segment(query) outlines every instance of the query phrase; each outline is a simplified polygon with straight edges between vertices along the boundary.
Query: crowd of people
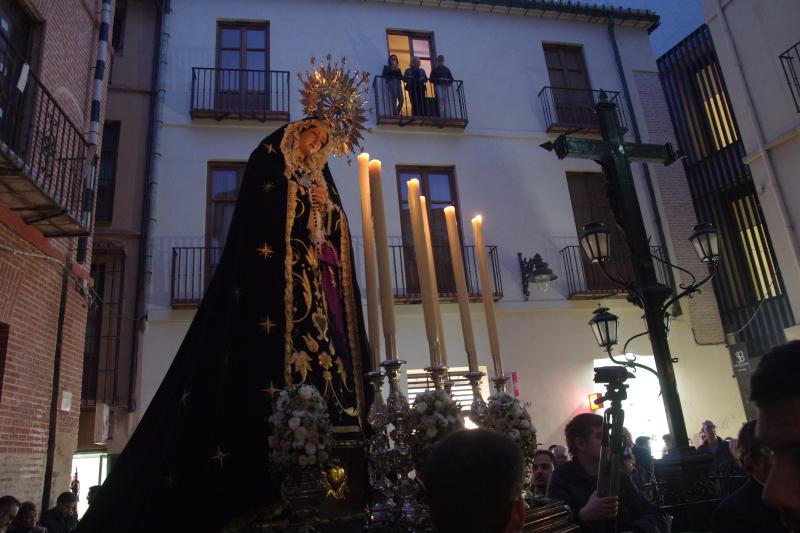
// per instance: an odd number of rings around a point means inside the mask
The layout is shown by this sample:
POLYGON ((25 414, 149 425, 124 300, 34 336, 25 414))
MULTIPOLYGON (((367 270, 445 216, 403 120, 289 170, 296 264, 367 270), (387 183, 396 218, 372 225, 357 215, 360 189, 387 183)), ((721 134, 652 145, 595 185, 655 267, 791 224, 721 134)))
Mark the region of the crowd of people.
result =
POLYGON ((435 65, 432 69, 429 76, 421 65, 421 59, 415 56, 411 56, 409 66, 403 71, 400 66, 397 55, 391 54, 382 72, 384 95, 382 99, 385 107, 384 114, 391 115, 401 115, 405 104, 406 92, 410 103, 410 115, 415 116, 438 116, 445 119, 455 117, 456 98, 452 91, 454 79, 450 70, 445 64, 445 59, 443 55, 438 55, 435 59, 435 65), (429 82, 433 84, 436 97, 434 104, 428 105, 426 86, 429 82))
MULTIPOLYGON (((77 508, 79 496, 70 490, 60 494, 57 498, 56 505, 39 516, 38 506, 33 502, 29 501, 21 502, 13 496, 7 495, 0 498, 0 533, 68 533, 74 531, 78 525, 78 512, 77 508)), ((100 487, 96 485, 89 488, 86 498, 87 503, 91 505, 93 499, 100 487)))
MULTIPOLYGON (((582 532, 604 531, 608 521, 616 521, 616 531, 654 533, 670 532, 672 517, 647 498, 642 489, 653 482, 656 463, 651 452, 650 437, 639 437, 634 442, 626 431, 619 495, 599 497, 596 490, 602 445, 603 417, 592 413, 582 413, 574 417, 565 427, 566 446, 553 445, 534 454, 531 480, 522 480, 523 461, 519 450, 508 436, 485 429, 456 431, 442 440, 431 452, 422 476, 435 527, 439 532, 512 533, 522 531, 526 514, 522 487, 528 482, 534 497, 545 497, 564 502, 582 532), (480 505, 464 505, 464 501, 484 503, 480 505)), ((739 472, 746 478, 741 487, 720 502, 711 518, 713 533, 800 533, 800 341, 793 341, 764 355, 751 379, 751 398, 758 410, 758 418, 743 425, 736 439, 722 439, 716 433, 716 426, 710 419, 701 424, 702 444, 695 449, 687 444, 679 448, 665 435, 664 461, 682 453, 707 454, 713 457, 713 472, 739 472)))

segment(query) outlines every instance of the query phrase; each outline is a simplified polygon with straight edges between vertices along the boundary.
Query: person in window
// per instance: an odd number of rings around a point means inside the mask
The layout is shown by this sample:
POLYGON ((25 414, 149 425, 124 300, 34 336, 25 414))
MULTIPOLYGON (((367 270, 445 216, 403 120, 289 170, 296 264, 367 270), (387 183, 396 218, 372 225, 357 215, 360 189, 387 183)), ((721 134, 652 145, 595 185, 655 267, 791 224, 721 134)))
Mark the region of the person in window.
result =
POLYGON ((402 84, 403 74, 400 68, 398 58, 394 53, 388 56, 388 64, 383 67, 382 75, 383 79, 383 87, 386 91, 388 98, 384 97, 382 102, 390 111, 394 115, 400 115, 404 101, 404 92, 402 84))
POLYGON ((412 115, 417 116, 422 116, 426 115, 425 104, 426 84, 428 80, 425 70, 421 68, 421 60, 417 57, 411 57, 411 66, 404 71, 405 86, 411 101, 412 115))
POLYGON ((282 514, 281 477, 270 469, 268 440, 271 434, 269 422, 277 395, 284 386, 314 385, 326 401, 334 441, 331 454, 346 469, 350 490, 341 501, 329 496, 324 504, 333 516, 360 512, 366 504, 367 471, 363 443, 368 398, 362 376, 371 370, 348 220, 327 162, 329 154, 348 155, 358 143, 363 123, 363 76, 357 84, 338 67, 333 78, 317 68, 306 83, 303 107, 308 117, 284 126, 257 143, 247 163, 221 259, 181 346, 145 414, 80 523, 78 533, 127 533, 151 531, 217 532, 245 530, 282 514))
POLYGON ((436 56, 436 66, 431 70, 430 79, 434 84, 440 117, 445 118, 451 118, 456 105, 455 98, 453 91, 453 77, 451 71, 445 65, 445 59, 443 55, 436 56))

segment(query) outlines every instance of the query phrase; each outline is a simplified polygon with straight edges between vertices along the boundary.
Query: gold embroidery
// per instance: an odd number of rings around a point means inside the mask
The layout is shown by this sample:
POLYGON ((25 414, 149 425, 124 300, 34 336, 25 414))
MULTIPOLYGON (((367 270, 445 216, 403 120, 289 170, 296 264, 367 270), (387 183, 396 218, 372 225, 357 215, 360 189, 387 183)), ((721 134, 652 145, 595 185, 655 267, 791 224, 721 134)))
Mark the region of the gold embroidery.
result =
MULTIPOLYGON (((310 334, 306 334, 302 336, 302 337, 305 342, 308 349, 311 353, 315 353, 319 352, 319 345, 316 340, 315 341, 310 334)), ((319 356, 322 357, 322 355, 319 356)))
POLYGON ((271 321, 271 319, 267 316, 265 319, 260 322, 259 321, 259 325, 268 335, 272 332, 271 331, 272 328, 277 326, 277 324, 271 321))
POLYGON ((363 378, 361 364, 360 340, 356 322, 355 300, 354 289, 352 282, 352 270, 350 250, 350 240, 349 229, 346 216, 343 210, 337 208, 340 213, 340 259, 342 267, 342 277, 345 281, 342 285, 346 317, 347 331, 354 376, 357 405, 357 410, 352 416, 358 416, 359 427, 363 424, 359 413, 364 413, 363 378))
POLYGON ((299 373, 301 377, 301 383, 305 382, 311 369, 311 358, 304 350, 293 353, 290 359, 291 363, 294 368, 294 371, 299 373))
POLYGON ((266 182, 262 187, 262 191, 266 193, 268 193, 275 189, 275 184, 271 182, 266 182))
POLYGON ((258 248, 257 251, 264 259, 268 259, 272 257, 274 253, 273 249, 266 243, 264 243, 261 248, 258 248))
POLYGON ((291 244, 291 233, 294 222, 297 199, 296 194, 297 188, 297 184, 289 179, 288 185, 287 202, 287 216, 285 232, 285 242, 286 250, 284 266, 285 270, 285 281, 286 285, 284 293, 285 333, 285 365, 284 378, 286 385, 290 385, 293 381, 291 375, 292 334, 293 326, 293 277, 292 273, 293 255, 291 244))

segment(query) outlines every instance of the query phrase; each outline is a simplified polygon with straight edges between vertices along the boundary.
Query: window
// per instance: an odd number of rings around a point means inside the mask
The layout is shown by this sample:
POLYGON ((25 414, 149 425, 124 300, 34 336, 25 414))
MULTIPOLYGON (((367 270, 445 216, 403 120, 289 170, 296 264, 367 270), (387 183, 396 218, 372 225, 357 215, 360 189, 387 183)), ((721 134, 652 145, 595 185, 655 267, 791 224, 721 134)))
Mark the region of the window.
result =
POLYGON ((106 403, 113 406, 117 404, 117 376, 120 348, 120 333, 122 325, 122 305, 124 286, 125 255, 122 250, 98 243, 92 251, 92 263, 90 272, 94 283, 90 305, 88 309, 84 348, 84 359, 81 401, 82 405, 92 405, 97 401, 106 403))
MULTIPOLYGON (((452 269, 444 211, 445 207, 452 205, 456 207, 456 212, 460 214, 455 187, 455 171, 453 167, 425 167, 397 166, 403 248, 403 261, 405 268, 407 292, 414 294, 420 293, 408 201, 407 181, 414 178, 420 180, 420 193, 426 198, 430 231, 439 294, 454 294, 456 289, 452 269)), ((459 231, 464 226, 459 222, 459 231)))
POLYGON ((9 325, 4 323, 0 323, 0 399, 2 399, 2 389, 4 381, 4 373, 6 365, 7 357, 8 343, 10 331, 9 325))
POLYGON ((731 144, 738 139, 732 116, 716 65, 712 63, 696 72, 695 76, 699 91, 703 101, 704 109, 715 147, 718 151, 731 144))
MULTIPOLYGON (((593 222, 602 222, 610 231, 611 248, 610 253, 611 259, 606 266, 607 270, 615 277, 630 280, 634 277, 629 252, 621 231, 618 227, 611 208, 606 192, 605 178, 599 173, 587 173, 567 172, 567 179, 577 233, 580 234, 584 225, 593 222)), ((585 278, 585 286, 588 291, 599 291, 618 292, 620 287, 609 281, 596 266, 592 266, 584 254, 580 254, 585 278)))
POLYGON ((204 279, 208 282, 211 278, 214 270, 219 261, 229 230, 238 195, 238 191, 244 175, 246 163, 211 163, 209 167, 208 198, 207 207, 206 245, 208 249, 204 255, 205 270, 206 274, 204 279))
POLYGON ((246 110, 268 110, 269 78, 267 73, 269 69, 268 54, 268 24, 264 22, 220 22, 218 26, 217 49, 217 76, 216 80, 217 96, 217 109, 246 110))
POLYGON ((120 122, 108 122, 104 124, 97 190, 96 213, 96 222, 111 223, 113 216, 114 195, 120 131, 120 122))
POLYGON ((748 268, 757 299, 773 298, 783 293, 777 273, 775 262, 768 242, 765 228, 761 220, 757 200, 753 195, 738 199, 733 203, 732 208, 736 218, 740 237, 747 261, 748 268))
POLYGON ((574 45, 561 45, 545 43, 543 49, 550 82, 552 89, 553 107, 555 108, 556 122, 561 125, 595 125, 597 121, 593 108, 593 102, 590 83, 585 65, 582 46, 574 45))
MULTIPOLYGON (((436 57, 432 34, 426 33, 394 31, 390 30, 387 34, 387 41, 388 55, 397 55, 399 66, 402 72, 411 66, 411 57, 416 57, 420 59, 422 69, 429 78, 433 67, 433 58, 436 57)), ((412 116, 413 110, 411 104, 412 100, 407 90, 404 88, 404 100, 407 104, 402 107, 401 114, 405 116, 412 116)), ((435 106, 429 100, 419 106, 415 114, 419 115, 426 114, 434 114, 435 106)), ((432 84, 425 84, 425 99, 435 99, 435 92, 432 84)))
MULTIPOLYGON (((448 372, 448 376, 453 383, 452 390, 452 397, 456 402, 460 403, 461 409, 465 416, 469 415, 473 398, 473 392, 469 381, 464 375, 470 370, 465 367, 451 367, 448 372)), ((434 388, 433 382, 426 371, 422 369, 409 369, 407 373, 408 383, 408 389, 407 394, 408 402, 412 405, 416 395, 434 388)), ((488 399, 490 392, 488 382, 488 372, 486 367, 481 365, 478 370, 485 374, 481 379, 480 387, 481 393, 484 399, 488 399)), ((472 427, 467 421, 467 427, 472 427)))
POLYGON ((114 56, 122 56, 123 54, 126 26, 127 4, 127 0, 117 0, 114 11, 113 29, 112 36, 112 45, 114 56))

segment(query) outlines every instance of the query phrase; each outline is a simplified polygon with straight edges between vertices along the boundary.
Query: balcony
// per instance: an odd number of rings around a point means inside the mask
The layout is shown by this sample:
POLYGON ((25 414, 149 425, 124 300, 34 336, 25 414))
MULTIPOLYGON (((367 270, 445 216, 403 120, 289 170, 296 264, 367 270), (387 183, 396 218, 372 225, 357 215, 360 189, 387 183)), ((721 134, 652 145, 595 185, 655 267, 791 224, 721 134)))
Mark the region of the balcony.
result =
POLYGON ((375 108, 378 124, 416 125, 424 126, 465 128, 468 122, 467 110, 462 80, 455 80, 448 84, 436 84, 427 80, 421 88, 413 94, 404 88, 400 80, 375 76, 373 86, 375 97, 375 108))
POLYGON ((594 110, 594 106, 599 100, 601 92, 605 92, 609 101, 615 103, 620 126, 624 132, 628 129, 627 120, 623 104, 623 100, 618 91, 609 91, 582 89, 561 88, 546 86, 541 89, 538 95, 541 105, 547 132, 568 132, 583 131, 589 133, 599 133, 599 122, 594 110))
MULTIPOLYGON (((414 246, 396 245, 389 247, 393 279, 394 299, 396 303, 420 303, 421 299, 414 246)), ((439 296, 440 301, 455 302, 457 298, 454 275, 448 246, 432 246, 439 296)), ((470 300, 477 301, 482 299, 482 295, 479 285, 479 278, 475 246, 464 246, 462 250, 464 261, 467 289, 470 300)), ((497 246, 486 246, 488 258, 490 280, 493 297, 496 302, 503 297, 503 292, 497 246)))
POLYGON ((268 120, 289 121, 289 71, 273 71, 193 67, 192 72, 192 83, 190 113, 191 119, 212 118, 218 121, 225 119, 256 120, 263 122, 268 120))
MULTIPOLYGON (((600 267, 589 262, 583 254, 579 245, 570 245, 560 250, 568 291, 568 299, 591 299, 601 297, 627 297, 627 290, 606 278, 600 267)), ((633 268, 628 250, 621 258, 614 258, 606 264, 606 270, 613 276, 619 279, 631 281, 634 277, 633 268)), ((667 265, 660 261, 654 260, 657 278, 660 283, 667 285, 669 278, 667 265)), ((651 246, 651 254, 657 258, 664 260, 664 249, 660 246, 651 246)))
MULTIPOLYGON (((0 202, 17 214, 28 224, 38 229, 47 237, 82 236, 90 234, 90 214, 84 211, 85 187, 83 172, 88 145, 80 129, 71 120, 21 57, 16 54, 2 33, 0 33, 0 60, 3 66, 0 76, 0 202)), ((93 199, 87 199, 90 206, 93 199)))
POLYGON ((800 41, 779 56, 789 87, 797 112, 800 112, 800 41))
MULTIPOLYGON (((174 247, 172 251, 171 304, 173 308, 196 307, 202 299, 206 288, 221 257, 222 247, 174 247)), ((421 301, 413 246, 390 246, 394 300, 398 303, 417 303, 421 301)), ((457 297, 448 246, 433 246, 440 300, 445 301, 456 301, 457 297)), ((463 250, 469 298, 475 302, 481 299, 478 277, 477 262, 474 246, 465 246, 463 250)), ((490 279, 494 299, 499 300, 503 295, 497 246, 487 246, 490 272, 490 279)))

